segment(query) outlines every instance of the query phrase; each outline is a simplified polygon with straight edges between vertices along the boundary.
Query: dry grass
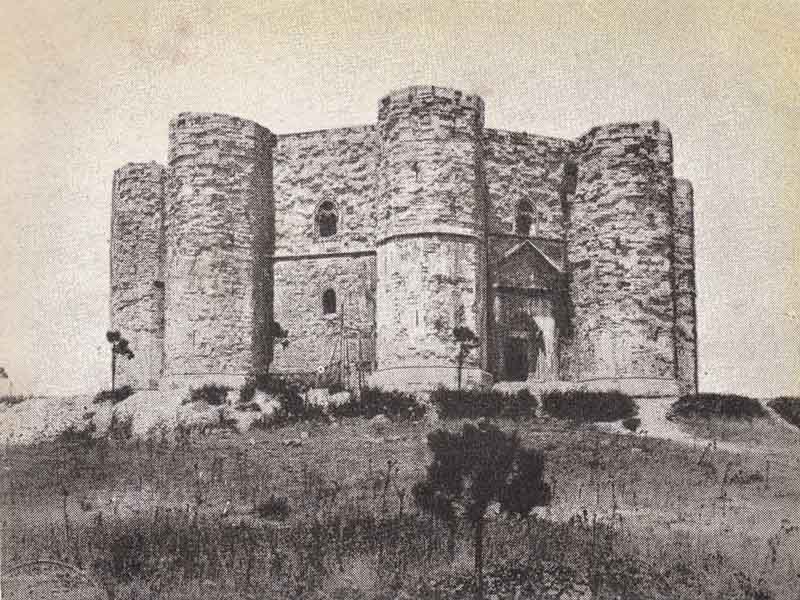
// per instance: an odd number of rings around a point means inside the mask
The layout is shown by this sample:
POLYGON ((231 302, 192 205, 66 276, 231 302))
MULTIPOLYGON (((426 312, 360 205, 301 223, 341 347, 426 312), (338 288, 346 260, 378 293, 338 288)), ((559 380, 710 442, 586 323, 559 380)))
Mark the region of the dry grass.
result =
MULTIPOLYGON (((420 423, 390 426, 381 443, 364 420, 347 419, 337 426, 305 424, 241 435, 227 431, 175 441, 165 433, 141 442, 115 441, 69 446, 48 443, 33 447, 6 447, 2 457, 3 565, 41 558, 59 558, 93 571, 118 598, 238 598, 257 597, 298 598, 316 589, 336 598, 396 597, 400 589, 414 597, 466 597, 471 559, 468 531, 458 531, 455 555, 450 557, 448 528, 416 512, 409 497, 412 484, 423 477, 428 458, 425 438, 431 427, 420 423), (282 522, 262 520, 252 510, 273 495, 287 497, 291 512, 282 522), (142 568, 113 568, 112 542, 122 540, 146 563, 142 568), (299 438, 302 431, 310 434, 300 447, 283 445, 284 439, 299 438), (144 537, 137 552, 137 531, 144 537)), ((736 454, 699 442, 695 448, 638 436, 618 436, 550 420, 498 421, 504 429, 519 428, 525 442, 546 451, 548 480, 555 491, 552 505, 525 521, 497 519, 487 529, 486 554, 489 574, 516 565, 524 566, 532 597, 570 584, 595 589, 600 597, 729 598, 797 598, 800 594, 796 553, 799 546, 800 465, 795 446, 779 446, 772 454, 759 449, 736 454)), ((463 421, 444 421, 444 427, 459 429, 463 421)))

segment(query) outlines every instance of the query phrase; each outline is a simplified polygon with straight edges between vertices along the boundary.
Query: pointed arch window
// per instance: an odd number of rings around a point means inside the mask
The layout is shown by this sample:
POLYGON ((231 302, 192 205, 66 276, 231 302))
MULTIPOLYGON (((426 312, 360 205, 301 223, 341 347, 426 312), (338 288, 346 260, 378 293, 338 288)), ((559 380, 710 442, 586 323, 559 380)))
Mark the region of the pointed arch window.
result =
POLYGON ((533 208, 528 200, 521 200, 517 206, 517 210, 515 224, 515 234, 522 236, 530 236, 532 232, 535 234, 535 221, 533 208))
POLYGON ((335 314, 337 309, 336 302, 336 292, 332 289, 327 289, 323 294, 322 298, 323 310, 323 315, 335 314))
POLYGON ((316 226, 319 236, 323 238, 332 236, 337 233, 338 223, 338 212, 335 205, 332 201, 323 201, 320 205, 317 211, 316 220, 316 226))

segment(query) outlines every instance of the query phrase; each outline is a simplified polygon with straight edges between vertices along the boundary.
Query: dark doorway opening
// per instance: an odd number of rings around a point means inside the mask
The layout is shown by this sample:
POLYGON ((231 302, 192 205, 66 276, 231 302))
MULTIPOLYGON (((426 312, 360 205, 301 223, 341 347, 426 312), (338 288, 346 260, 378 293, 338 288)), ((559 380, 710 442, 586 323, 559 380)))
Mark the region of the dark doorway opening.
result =
POLYGON ((506 378, 510 381, 525 381, 528 377, 529 366, 528 359, 528 343, 527 339, 519 337, 508 337, 505 341, 505 347, 504 351, 506 378))

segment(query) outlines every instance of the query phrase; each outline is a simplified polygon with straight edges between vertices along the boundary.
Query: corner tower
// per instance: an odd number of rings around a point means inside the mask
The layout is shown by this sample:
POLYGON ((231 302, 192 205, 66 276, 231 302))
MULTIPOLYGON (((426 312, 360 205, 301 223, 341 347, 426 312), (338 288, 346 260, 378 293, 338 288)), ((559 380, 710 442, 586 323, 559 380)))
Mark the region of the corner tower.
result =
POLYGON ((636 395, 673 395, 678 394, 674 327, 673 212, 672 142, 670 133, 657 122, 613 124, 594 128, 576 142, 576 160, 578 167, 577 187, 570 207, 566 241, 569 278, 569 292, 573 310, 571 326, 574 362, 571 366, 573 380, 600 387, 614 387, 636 395))
POLYGON ((246 376, 265 370, 271 358, 271 347, 267 342, 267 324, 272 322, 271 249, 274 243, 274 208, 272 182, 272 150, 276 139, 267 129, 254 122, 232 116, 212 113, 182 113, 169 124, 169 163, 171 175, 166 207, 166 278, 165 383, 172 386, 195 385, 211 382, 238 386, 246 376))
POLYGON ((465 385, 484 385, 492 380, 486 368, 486 208, 482 144, 485 107, 481 98, 446 88, 415 86, 392 92, 380 101, 378 116, 379 155, 376 198, 377 294, 377 369, 372 382, 387 388, 431 389, 439 385, 455 386, 457 346, 452 337, 453 327, 463 325, 472 329, 480 338, 483 346, 469 354, 463 372, 465 385))
POLYGON ((128 385, 136 389, 153 389, 157 387, 162 368, 164 324, 163 245, 164 247, 163 217, 167 171, 163 164, 151 163, 129 163, 115 171, 113 181, 110 256, 110 326, 112 330, 118 330, 129 342, 135 358, 117 360, 117 380, 120 385, 128 385))

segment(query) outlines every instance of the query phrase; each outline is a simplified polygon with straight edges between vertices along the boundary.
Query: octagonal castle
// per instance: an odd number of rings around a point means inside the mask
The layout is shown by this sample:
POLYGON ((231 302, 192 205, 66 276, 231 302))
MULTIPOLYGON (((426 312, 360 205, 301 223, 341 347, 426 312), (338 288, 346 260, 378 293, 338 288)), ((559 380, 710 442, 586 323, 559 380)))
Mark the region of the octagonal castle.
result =
POLYGON ((569 385, 622 390, 640 396, 673 395, 697 390, 697 363, 692 184, 673 175, 671 134, 659 121, 600 125, 574 141, 484 127, 483 99, 447 88, 417 86, 392 92, 379 101, 377 124, 279 135, 252 121, 222 114, 182 113, 170 123, 168 165, 132 162, 114 173, 111 233, 111 327, 129 339, 136 358, 119 361, 119 380, 138 389, 215 383, 234 386, 267 369, 309 380, 422 390, 455 385, 458 348, 452 334, 455 326, 468 326, 481 342, 465 359, 464 380, 468 386, 513 380, 534 387, 569 385), (271 338, 273 320, 290 333, 286 348, 271 338))

